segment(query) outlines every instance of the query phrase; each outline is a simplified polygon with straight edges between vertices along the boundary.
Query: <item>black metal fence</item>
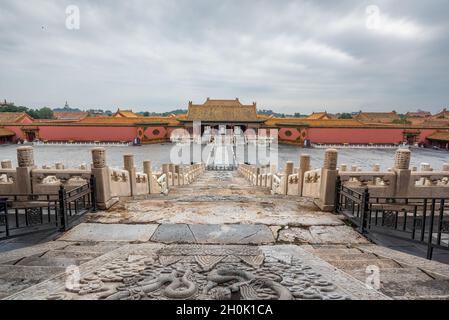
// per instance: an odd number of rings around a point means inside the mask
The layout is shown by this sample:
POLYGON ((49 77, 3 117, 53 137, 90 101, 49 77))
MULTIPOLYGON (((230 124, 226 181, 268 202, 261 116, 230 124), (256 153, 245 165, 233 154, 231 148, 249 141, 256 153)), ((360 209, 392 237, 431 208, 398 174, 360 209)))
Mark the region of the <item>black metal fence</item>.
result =
POLYGON ((52 194, 16 194, 0 195, 0 240, 12 237, 16 237, 38 232, 47 231, 64 231, 75 225, 84 214, 90 211, 95 213, 96 209, 96 187, 95 178, 92 176, 89 182, 81 186, 68 190, 61 186, 58 193, 52 194))
POLYGON ((345 215, 352 223, 356 225, 359 231, 369 237, 371 233, 378 233, 414 242, 427 246, 427 258, 432 259, 433 252, 434 248, 449 250, 449 198, 391 197, 371 197, 367 187, 362 192, 343 186, 338 179, 337 186, 335 204, 335 211, 345 215))

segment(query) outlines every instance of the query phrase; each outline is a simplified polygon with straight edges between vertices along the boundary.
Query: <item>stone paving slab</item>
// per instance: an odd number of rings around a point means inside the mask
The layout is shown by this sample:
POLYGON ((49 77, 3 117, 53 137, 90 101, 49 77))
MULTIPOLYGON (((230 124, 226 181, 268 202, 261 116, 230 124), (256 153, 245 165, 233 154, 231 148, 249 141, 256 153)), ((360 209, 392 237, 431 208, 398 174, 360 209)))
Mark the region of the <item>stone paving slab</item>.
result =
POLYGON ((223 225, 201 224, 190 225, 182 224, 163 224, 158 227, 150 241, 166 243, 187 243, 210 244, 263 244, 274 243, 274 238, 270 228, 264 225, 247 225, 243 224, 223 225))
POLYGON ((66 247, 71 243, 62 242, 58 241, 52 241, 27 247, 6 252, 2 252, 0 255, 0 264, 6 264, 10 263, 11 264, 19 260, 29 256, 37 254, 41 254, 50 250, 60 249, 66 247))
POLYGON ((190 228, 197 242, 197 243, 220 244, 259 244, 274 243, 274 238, 270 228, 265 225, 234 224, 230 225, 225 224, 223 225, 202 225, 197 224, 193 225, 190 225, 190 228))
POLYGON ((228 245, 163 245, 147 243, 143 244, 129 244, 80 266, 81 281, 79 286, 66 288, 67 274, 61 274, 6 298, 11 300, 34 299, 103 299, 118 300, 141 299, 218 299, 222 300, 231 299, 251 300, 282 299, 288 300, 299 299, 324 299, 328 300, 345 299, 388 299, 388 297, 375 290, 369 289, 361 282, 296 246, 290 245, 266 246, 228 245))
POLYGON ((278 240, 284 242, 306 243, 311 244, 369 244, 368 240, 356 231, 347 226, 312 226, 308 228, 297 228, 295 227, 281 230, 279 233, 278 240))
POLYGON ((161 224, 157 229, 151 239, 151 241, 166 243, 196 243, 195 238, 191 230, 188 225, 184 224, 161 224))
POLYGON ((115 224, 82 223, 67 232, 57 240, 76 241, 139 241, 144 242, 149 240, 158 226, 155 224, 137 225, 115 224))
POLYGON ((57 274, 63 273, 66 269, 63 267, 50 267, 34 266, 2 265, 0 268, 0 299, 25 289, 49 278, 57 274))

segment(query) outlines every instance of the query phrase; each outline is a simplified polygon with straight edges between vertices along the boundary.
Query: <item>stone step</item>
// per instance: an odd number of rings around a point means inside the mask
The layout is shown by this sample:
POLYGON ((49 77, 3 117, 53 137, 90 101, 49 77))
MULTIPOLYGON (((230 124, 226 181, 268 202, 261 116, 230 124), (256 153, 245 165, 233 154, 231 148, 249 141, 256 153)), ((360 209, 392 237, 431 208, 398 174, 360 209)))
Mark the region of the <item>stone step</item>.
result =
MULTIPOLYGON (((435 278, 416 268, 394 268, 390 269, 386 268, 379 273, 380 287, 380 291, 385 294, 396 299, 449 299, 449 279, 435 278)), ((350 270, 348 273, 364 283, 369 275, 364 268, 357 270, 350 270)))
POLYGON ((0 299, 3 298, 37 284, 61 273, 65 272, 66 268, 65 267, 43 266, 32 266, 10 265, 0 265, 0 299))
POLYGON ((332 261, 336 260, 347 261, 362 260, 366 261, 370 260, 375 261, 379 259, 377 256, 371 253, 348 253, 344 252, 338 253, 331 252, 329 253, 325 253, 321 252, 321 253, 314 252, 314 255, 319 257, 326 261, 332 261))
POLYGON ((62 267, 66 268, 72 265, 80 265, 97 257, 102 254, 86 253, 81 252, 61 251, 50 251, 42 255, 35 255, 27 257, 23 259, 16 263, 16 265, 23 266, 47 266, 62 267))
POLYGON ((380 270, 397 268, 401 268, 401 265, 394 261, 390 259, 379 259, 357 260, 341 260, 337 259, 335 260, 325 260, 330 264, 334 266, 339 269, 346 271, 355 270, 361 270, 359 269, 365 270, 369 266, 377 266, 380 270))

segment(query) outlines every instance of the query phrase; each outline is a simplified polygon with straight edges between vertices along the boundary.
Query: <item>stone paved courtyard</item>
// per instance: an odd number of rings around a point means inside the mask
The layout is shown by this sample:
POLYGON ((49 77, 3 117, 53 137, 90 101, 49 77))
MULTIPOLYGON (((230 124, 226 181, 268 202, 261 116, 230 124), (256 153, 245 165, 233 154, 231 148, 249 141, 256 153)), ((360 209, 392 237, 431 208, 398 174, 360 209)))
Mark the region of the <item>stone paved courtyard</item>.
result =
POLYGON ((194 184, 173 188, 168 195, 123 201, 108 211, 90 214, 86 221, 54 240, 0 253, 0 297, 6 299, 424 299, 449 299, 449 266, 406 254, 373 244, 344 223, 341 217, 319 211, 309 199, 287 196, 271 195, 268 190, 255 189, 235 172, 210 172, 204 173, 194 184), (379 270, 380 286, 378 290, 367 287, 365 282, 373 266, 379 270), (71 283, 78 273, 74 266, 78 266, 80 281, 71 283))

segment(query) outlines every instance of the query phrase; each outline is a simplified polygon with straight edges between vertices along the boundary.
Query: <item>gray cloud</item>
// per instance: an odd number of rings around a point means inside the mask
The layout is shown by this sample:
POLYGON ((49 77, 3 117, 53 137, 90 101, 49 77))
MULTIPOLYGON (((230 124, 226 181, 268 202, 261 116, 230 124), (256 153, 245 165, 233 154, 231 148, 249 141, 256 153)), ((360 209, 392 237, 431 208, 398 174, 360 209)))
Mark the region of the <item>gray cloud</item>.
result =
POLYGON ((435 0, 430 4, 419 0, 385 1, 233 1, 229 0, 177 1, 117 1, 26 1, 3 0, 0 5, 0 96, 20 104, 36 107, 47 105, 54 107, 63 105, 67 99, 72 106, 113 108, 120 107, 159 111, 186 106, 187 100, 202 101, 207 97, 224 98, 240 97, 245 102, 257 101, 259 106, 287 112, 308 112, 325 109, 329 111, 392 110, 404 111, 420 108, 436 111, 448 103, 449 25, 445 15, 449 8, 447 1, 435 0), (81 29, 76 31, 65 29, 66 5, 78 5, 81 13, 81 29), (380 10, 380 21, 375 29, 366 28, 368 5, 377 5, 380 10))

